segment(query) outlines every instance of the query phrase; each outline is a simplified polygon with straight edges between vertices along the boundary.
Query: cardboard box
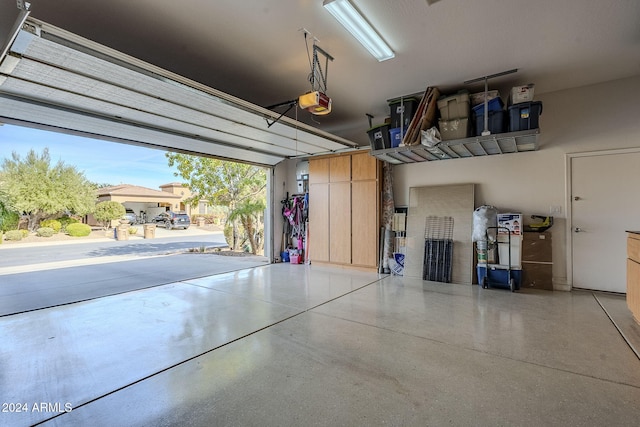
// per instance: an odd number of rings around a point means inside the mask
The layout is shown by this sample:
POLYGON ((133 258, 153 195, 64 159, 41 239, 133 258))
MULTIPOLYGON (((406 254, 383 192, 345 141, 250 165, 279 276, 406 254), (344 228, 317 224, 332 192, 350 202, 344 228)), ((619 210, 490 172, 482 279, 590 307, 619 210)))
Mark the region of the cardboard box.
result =
MULTIPOLYGON (((498 227, 507 227, 512 235, 522 235, 523 223, 522 214, 518 213, 498 213, 497 217, 498 227)), ((507 232, 503 229, 498 229, 498 234, 507 234, 507 232)))
POLYGON ((522 236, 518 235, 511 235, 510 238, 511 245, 509 247, 509 237, 507 234, 497 235, 498 261, 500 265, 506 266, 509 265, 509 257, 512 259, 510 264, 512 268, 521 268, 522 262, 522 236))
POLYGON ((528 262, 541 262, 552 263, 552 236, 550 232, 524 232, 523 237, 523 249, 522 260, 528 262))
POLYGON ((552 263, 538 263, 522 262, 522 288, 529 288, 549 290, 553 290, 552 273, 552 263))

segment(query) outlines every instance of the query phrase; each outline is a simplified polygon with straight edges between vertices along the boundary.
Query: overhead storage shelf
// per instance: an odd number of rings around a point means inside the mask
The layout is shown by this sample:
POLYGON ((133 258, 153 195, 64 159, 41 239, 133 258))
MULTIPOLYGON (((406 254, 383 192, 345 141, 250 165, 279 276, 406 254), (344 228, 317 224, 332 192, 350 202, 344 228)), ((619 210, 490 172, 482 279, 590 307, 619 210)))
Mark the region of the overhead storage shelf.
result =
POLYGON ((539 128, 529 130, 483 136, 477 136, 456 140, 443 141, 432 148, 423 145, 407 146, 371 151, 371 155, 383 161, 393 164, 400 164, 483 156, 533 151, 538 149, 539 128))

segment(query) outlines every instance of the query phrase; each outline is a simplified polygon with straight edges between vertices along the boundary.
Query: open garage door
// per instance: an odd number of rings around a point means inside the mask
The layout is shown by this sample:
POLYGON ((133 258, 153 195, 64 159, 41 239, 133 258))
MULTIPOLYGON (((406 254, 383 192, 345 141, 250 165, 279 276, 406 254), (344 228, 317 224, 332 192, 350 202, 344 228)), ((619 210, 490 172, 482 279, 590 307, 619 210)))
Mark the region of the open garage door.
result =
POLYGON ((174 74, 85 39, 30 17, 28 11, 23 11, 6 43, 0 58, 0 121, 103 139, 213 157, 271 167, 290 157, 332 152, 357 146, 352 142, 335 136, 276 113, 174 74))

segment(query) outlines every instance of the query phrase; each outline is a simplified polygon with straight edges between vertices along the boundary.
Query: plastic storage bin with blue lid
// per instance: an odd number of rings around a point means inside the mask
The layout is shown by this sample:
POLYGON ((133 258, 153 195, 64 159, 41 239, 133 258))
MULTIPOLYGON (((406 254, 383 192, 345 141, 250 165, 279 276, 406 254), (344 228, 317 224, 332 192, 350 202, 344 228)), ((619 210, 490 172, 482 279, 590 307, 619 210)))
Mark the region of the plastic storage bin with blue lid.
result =
MULTIPOLYGON (((499 97, 488 100, 487 107, 489 112, 502 110, 504 106, 503 100, 499 97)), ((481 117, 484 113, 484 102, 477 105, 472 108, 474 114, 481 117)))
POLYGON ((539 128, 539 117, 542 113, 542 102, 538 101, 534 101, 530 102, 526 102, 515 104, 509 107, 509 131, 511 132, 535 129, 539 128))

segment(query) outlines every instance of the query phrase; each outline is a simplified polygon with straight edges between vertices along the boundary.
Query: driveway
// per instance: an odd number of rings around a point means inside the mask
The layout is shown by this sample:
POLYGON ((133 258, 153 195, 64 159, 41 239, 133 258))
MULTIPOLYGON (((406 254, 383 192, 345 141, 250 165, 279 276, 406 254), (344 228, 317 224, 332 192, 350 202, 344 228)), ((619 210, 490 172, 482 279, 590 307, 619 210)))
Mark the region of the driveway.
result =
POLYGON ((0 317, 12 314, 93 299, 106 296, 124 293, 180 281, 245 269, 268 264, 267 258, 250 256, 226 256, 209 253, 189 253, 187 249, 205 247, 227 247, 222 231, 213 232, 192 227, 187 230, 171 230, 157 229, 155 239, 145 239, 135 236, 126 241, 117 241, 112 238, 104 238, 58 242, 7 244, 0 245, 0 317))

